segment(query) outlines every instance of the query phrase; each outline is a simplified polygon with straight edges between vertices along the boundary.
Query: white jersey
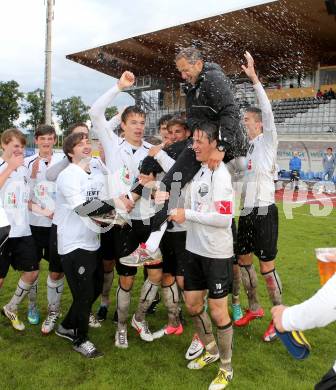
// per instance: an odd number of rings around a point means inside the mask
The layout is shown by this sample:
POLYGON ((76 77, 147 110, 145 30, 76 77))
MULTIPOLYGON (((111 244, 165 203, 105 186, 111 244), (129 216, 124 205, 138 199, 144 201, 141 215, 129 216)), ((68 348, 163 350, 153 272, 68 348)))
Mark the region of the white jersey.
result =
MULTIPOLYGON (((28 201, 29 201, 30 190, 29 179, 30 177, 28 169, 24 166, 20 166, 14 171, 10 175, 0 190, 0 207, 3 207, 9 223, 11 227, 9 237, 22 237, 31 235, 31 232, 29 224, 28 201)), ((6 169, 8 164, 0 157, 0 174, 6 169)))
MULTIPOLYGON (((38 162, 38 169, 35 180, 31 178, 33 165, 39 157, 39 153, 37 153, 29 157, 25 158, 24 163, 28 169, 30 174, 31 195, 31 200, 36 204, 53 212, 55 211, 56 191, 56 183, 46 179, 46 172, 49 167, 57 163, 63 159, 63 153, 54 153, 52 154, 50 163, 41 158, 38 162)), ((30 225, 46 227, 50 227, 52 223, 51 219, 45 216, 40 215, 29 210, 29 219, 30 225)))
POLYGON ((256 92, 262 113, 263 133, 250 141, 248 152, 246 157, 247 163, 247 169, 245 173, 243 193, 243 204, 245 208, 249 208, 267 206, 275 203, 274 192, 275 194, 274 176, 276 164, 277 147, 278 143, 277 138, 277 134, 271 105, 265 92, 261 84, 259 83, 253 86, 256 92))
POLYGON ((231 226, 233 214, 233 193, 230 174, 222 161, 215 171, 210 170, 207 165, 203 165, 193 179, 188 188, 186 195, 186 206, 185 214, 188 228, 187 230, 186 249, 195 254, 209 258, 229 258, 233 256, 233 240, 231 226))
MULTIPOLYGON (((160 165, 162 169, 163 169, 165 173, 169 171, 171 167, 175 164, 176 161, 168 155, 165 151, 161 150, 154 158, 160 165)), ((167 232, 177 232, 186 231, 186 223, 178 224, 175 222, 173 222, 173 228, 167 229, 167 232)), ((181 192, 177 207, 181 207, 185 204, 185 200, 186 186, 184 186, 181 190, 181 192)), ((164 175, 165 174, 161 174, 157 176, 157 181, 163 180, 162 179, 164 175)))
MULTIPOLYGON (((96 157, 92 157, 90 161, 90 170, 93 174, 100 173, 107 176, 108 172, 107 168, 100 158, 96 157)), ((53 170, 53 175, 57 178, 62 171, 70 165, 70 162, 66 156, 64 154, 64 159, 57 163, 53 166, 47 169, 49 170, 53 170), (55 168, 54 170, 52 169, 55 168)), ((56 202, 56 205, 52 222, 52 224, 57 225, 58 225, 62 217, 60 213, 56 202)), ((107 198, 110 195, 106 194, 107 198)))
POLYGON ((78 206, 93 199, 100 198, 105 198, 105 193, 106 177, 100 172, 93 171, 89 174, 85 172, 82 168, 74 164, 70 164, 66 169, 59 174, 57 181, 57 185, 56 206, 58 214, 57 228, 58 248, 58 254, 63 255, 69 253, 77 249, 83 249, 91 251, 97 250, 100 245, 100 236, 97 232, 97 227, 89 217, 81 217, 73 210, 78 206))
MULTIPOLYGON (((111 187, 113 190, 113 197, 118 197, 124 194, 128 194, 139 175, 139 170, 141 163, 148 154, 148 152, 152 145, 144 141, 141 146, 137 147, 130 144, 124 139, 117 136, 110 128, 115 127, 117 119, 113 118, 108 122, 105 117, 105 111, 119 92, 118 86, 115 86, 98 99, 93 105, 89 112, 94 129, 104 150, 107 167, 110 173, 111 187)), ((154 215, 154 206, 152 201, 142 198, 135 203, 134 209, 128 214, 119 211, 126 218, 140 220, 148 218, 154 215)))

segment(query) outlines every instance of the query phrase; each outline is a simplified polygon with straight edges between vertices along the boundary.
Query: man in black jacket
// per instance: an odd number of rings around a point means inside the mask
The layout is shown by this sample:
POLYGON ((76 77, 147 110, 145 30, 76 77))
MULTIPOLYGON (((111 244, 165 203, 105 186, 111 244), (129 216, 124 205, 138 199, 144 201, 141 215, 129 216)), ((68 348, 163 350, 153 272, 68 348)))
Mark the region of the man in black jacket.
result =
MULTIPOLYGON (((188 84, 186 94, 186 114, 188 126, 192 132, 202 123, 207 122, 214 123, 219 129, 219 136, 217 149, 211 155, 208 164, 211 169, 215 169, 222 160, 226 163, 238 157, 246 155, 247 138, 240 123, 239 112, 239 107, 235 104, 230 81, 224 74, 220 66, 214 63, 205 62, 199 50, 189 47, 181 50, 175 58, 176 66, 182 77, 188 84)), ((167 225, 166 221, 170 211, 176 207, 174 199, 177 200, 178 195, 170 193, 170 201, 167 200, 162 208, 155 216, 152 223, 152 233, 146 243, 140 246, 130 255, 121 259, 121 262, 130 265, 141 265, 150 259, 152 254, 158 247, 167 225)), ((181 188, 193 178, 200 168, 200 163, 196 160, 194 151, 191 146, 184 149, 173 166, 164 177, 162 182, 166 191, 171 192, 172 183, 175 188, 181 188), (177 181, 181 185, 176 185, 177 181)), ((134 191, 141 195, 141 187, 134 191)))

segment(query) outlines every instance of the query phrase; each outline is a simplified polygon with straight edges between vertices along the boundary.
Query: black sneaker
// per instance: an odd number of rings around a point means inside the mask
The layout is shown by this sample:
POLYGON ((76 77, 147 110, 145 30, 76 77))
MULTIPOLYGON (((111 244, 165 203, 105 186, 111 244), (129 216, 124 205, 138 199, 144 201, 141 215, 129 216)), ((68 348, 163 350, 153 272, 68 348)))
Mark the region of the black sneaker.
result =
POLYGON ((118 324, 118 313, 117 309, 116 309, 113 316, 113 322, 116 324, 118 324))
POLYGON ((55 334, 59 336, 60 337, 67 339, 73 342, 75 339, 76 338, 75 335, 74 329, 68 329, 64 328, 61 324, 59 324, 55 332, 55 334))
POLYGON ((73 345, 73 349, 81 354, 85 357, 91 359, 92 359, 104 356, 103 355, 103 353, 97 350, 97 349, 93 343, 88 340, 84 341, 79 344, 75 344, 73 345))
POLYGON ((158 305, 161 300, 161 298, 159 292, 158 292, 155 298, 152 303, 147 310, 146 314, 154 314, 156 310, 156 306, 158 305))
POLYGON ((107 306, 100 306, 97 312, 97 313, 96 317, 99 322, 105 321, 107 317, 108 310, 107 306))

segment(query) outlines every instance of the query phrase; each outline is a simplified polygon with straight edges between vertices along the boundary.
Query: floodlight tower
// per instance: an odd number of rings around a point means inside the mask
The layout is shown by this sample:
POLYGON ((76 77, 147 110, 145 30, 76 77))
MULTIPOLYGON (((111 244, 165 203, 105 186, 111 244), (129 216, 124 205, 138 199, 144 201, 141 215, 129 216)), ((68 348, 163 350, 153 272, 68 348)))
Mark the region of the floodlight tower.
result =
POLYGON ((53 14, 53 5, 55 4, 55 0, 47 0, 46 19, 46 30, 45 53, 45 66, 44 83, 45 115, 45 124, 51 125, 51 120, 52 122, 51 115, 51 52, 52 54, 51 45, 52 28, 53 14))

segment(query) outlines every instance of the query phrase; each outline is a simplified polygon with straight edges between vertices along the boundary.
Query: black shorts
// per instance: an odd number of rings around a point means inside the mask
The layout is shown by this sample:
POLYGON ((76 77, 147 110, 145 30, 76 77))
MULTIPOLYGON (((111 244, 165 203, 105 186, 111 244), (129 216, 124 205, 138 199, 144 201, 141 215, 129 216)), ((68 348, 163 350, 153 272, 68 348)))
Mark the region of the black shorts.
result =
POLYGON ((39 269, 39 261, 36 249, 35 242, 32 236, 17 237, 9 238, 6 242, 1 249, 0 254, 0 278, 6 278, 10 265, 16 270, 21 271, 28 272, 35 271, 39 269))
POLYGON ((105 232, 101 234, 101 238, 100 255, 101 256, 103 260, 114 260, 116 257, 114 247, 114 239, 113 241, 114 232, 113 232, 115 228, 114 225, 112 228, 105 232))
POLYGON ((271 204, 273 205, 257 208, 253 208, 250 213, 240 216, 238 226, 237 250, 239 255, 254 253, 260 260, 265 262, 275 260, 277 253, 278 229, 278 210, 276 204, 271 204))
POLYGON ((49 258, 49 272, 62 273, 63 273, 63 268, 60 255, 58 254, 57 239, 57 225, 53 224, 52 225, 50 229, 49 258))
POLYGON ((186 241, 186 231, 181 231, 179 232, 165 232, 165 233, 161 241, 160 248, 162 253, 163 261, 162 265, 163 269, 163 273, 167 273, 176 276, 184 276, 184 263, 189 255, 189 252, 185 249, 186 241))
POLYGON ((41 260, 44 258, 45 260, 49 261, 50 239, 50 233, 51 227, 47 227, 30 225, 31 230, 33 238, 34 239, 37 253, 38 259, 41 260))
MULTIPOLYGON (((132 227, 128 224, 121 226, 116 225, 113 230, 113 242, 115 251, 116 259, 116 268, 118 275, 125 276, 134 276, 137 272, 137 267, 132 267, 126 266, 120 263, 119 259, 130 254, 137 248, 139 244, 145 242, 148 238, 150 234, 150 223, 147 224, 140 220, 132 220, 132 227)), ((145 266, 148 269, 162 269, 162 263, 160 264, 145 266)))
POLYGON ((219 299, 225 297, 232 292, 233 272, 233 258, 219 259, 214 259, 201 256, 189 252, 189 256, 185 262, 184 287, 184 291, 196 291, 209 290, 208 297, 212 299, 219 299))

